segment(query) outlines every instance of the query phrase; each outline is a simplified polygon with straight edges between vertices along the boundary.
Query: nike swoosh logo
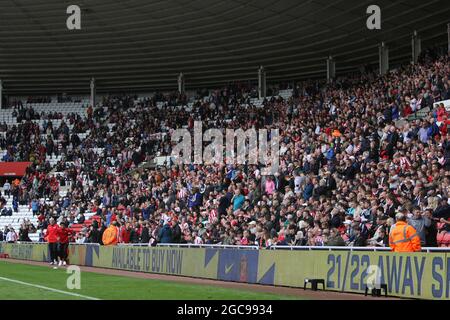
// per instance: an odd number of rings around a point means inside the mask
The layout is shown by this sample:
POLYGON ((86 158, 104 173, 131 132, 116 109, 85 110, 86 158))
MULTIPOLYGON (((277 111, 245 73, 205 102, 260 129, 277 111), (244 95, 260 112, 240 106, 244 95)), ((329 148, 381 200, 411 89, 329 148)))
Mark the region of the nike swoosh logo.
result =
POLYGON ((225 266, 225 273, 228 274, 231 270, 232 269, 234 264, 232 264, 228 266, 225 266))

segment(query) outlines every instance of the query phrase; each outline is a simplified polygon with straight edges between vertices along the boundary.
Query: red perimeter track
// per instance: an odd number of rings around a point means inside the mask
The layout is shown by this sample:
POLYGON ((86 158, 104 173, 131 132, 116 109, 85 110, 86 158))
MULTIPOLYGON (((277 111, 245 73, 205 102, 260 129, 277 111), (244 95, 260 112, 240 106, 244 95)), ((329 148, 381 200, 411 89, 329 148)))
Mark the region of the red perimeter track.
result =
MULTIPOLYGON (((171 281, 181 283, 218 286, 225 288, 240 289, 244 290, 292 296, 299 296, 307 299, 320 300, 389 300, 398 299, 400 298, 390 297, 387 298, 381 297, 364 296, 363 294, 358 294, 329 291, 323 291, 319 289, 318 291, 313 291, 309 289, 305 290, 298 288, 265 285, 241 283, 188 277, 138 272, 104 268, 79 266, 82 271, 100 273, 110 275, 125 276, 137 278, 148 279, 171 281)), ((47 263, 41 262, 10 259, 2 259, 5 261, 24 264, 50 267, 47 263)))

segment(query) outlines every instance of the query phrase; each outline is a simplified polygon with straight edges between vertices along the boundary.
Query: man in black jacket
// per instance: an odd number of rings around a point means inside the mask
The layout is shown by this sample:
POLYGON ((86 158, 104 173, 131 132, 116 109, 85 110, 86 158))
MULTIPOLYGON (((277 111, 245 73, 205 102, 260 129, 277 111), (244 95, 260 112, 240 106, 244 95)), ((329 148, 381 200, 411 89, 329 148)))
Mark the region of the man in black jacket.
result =
POLYGON ((437 222, 433 217, 433 210, 429 208, 425 210, 425 217, 427 217, 431 222, 431 224, 427 227, 425 227, 425 245, 428 247, 438 247, 437 238, 438 229, 437 226, 437 222))
POLYGON ((140 243, 139 227, 140 226, 136 225, 132 228, 130 235, 130 243, 135 243, 133 244, 140 243))
POLYGON ((227 213, 227 209, 230 205, 230 200, 226 193, 227 192, 222 192, 222 196, 219 201, 218 211, 219 219, 222 215, 226 215, 227 213))
POLYGON ((27 242, 31 242, 31 241, 29 237, 29 233, 28 226, 26 225, 22 225, 19 230, 19 241, 27 242))
POLYGON ((330 196, 332 195, 332 191, 336 189, 337 188, 337 184, 335 179, 331 173, 331 172, 327 170, 325 173, 326 186, 328 194, 328 196, 330 196))
POLYGON ((98 228, 98 223, 95 219, 90 227, 88 239, 88 243, 100 243, 101 238, 101 234, 98 228))
POLYGON ((141 243, 149 243, 150 239, 150 235, 149 226, 148 222, 144 222, 144 223, 141 234, 141 243))
POLYGON ((395 196, 391 195, 388 195, 386 201, 385 215, 390 216, 388 217, 394 218, 395 216, 396 210, 398 206, 396 202, 395 196))
POLYGON ((175 243, 180 243, 181 241, 182 234, 181 229, 179 225, 177 220, 173 220, 172 231, 172 242, 175 243))
POLYGON ((444 167, 446 170, 450 170, 450 141, 447 137, 442 144, 442 148, 444 151, 444 158, 445 160, 444 167))
POLYGON ((330 215, 331 214, 330 226, 333 228, 338 228, 341 226, 342 222, 341 215, 340 217, 339 210, 336 208, 335 208, 331 211, 330 215))
POLYGON ((361 227, 357 226, 356 226, 353 228, 355 236, 353 242, 353 246, 356 247, 362 247, 366 246, 366 240, 362 234, 361 231, 361 227))

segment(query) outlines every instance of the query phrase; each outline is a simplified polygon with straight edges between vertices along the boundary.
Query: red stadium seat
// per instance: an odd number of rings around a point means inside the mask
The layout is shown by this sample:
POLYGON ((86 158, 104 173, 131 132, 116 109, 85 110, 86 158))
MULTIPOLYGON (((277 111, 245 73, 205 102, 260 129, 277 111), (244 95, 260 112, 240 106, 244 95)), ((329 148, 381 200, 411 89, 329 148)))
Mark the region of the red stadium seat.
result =
POLYGON ((72 224, 70 228, 73 232, 78 233, 82 230, 83 226, 82 224, 72 224))
POLYGON ((437 238, 438 246, 441 247, 450 247, 450 232, 445 232, 445 231, 437 234, 437 238))

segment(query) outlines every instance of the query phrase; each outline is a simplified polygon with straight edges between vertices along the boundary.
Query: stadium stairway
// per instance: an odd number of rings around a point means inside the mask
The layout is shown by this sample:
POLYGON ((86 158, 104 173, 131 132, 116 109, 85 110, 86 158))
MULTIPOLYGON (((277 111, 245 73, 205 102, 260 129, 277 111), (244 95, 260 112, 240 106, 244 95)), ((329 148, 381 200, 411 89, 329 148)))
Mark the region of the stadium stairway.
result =
MULTIPOLYGON (((18 212, 13 212, 12 216, 0 216, 0 230, 4 230, 5 226, 11 226, 15 231, 18 236, 20 226, 25 219, 29 219, 34 226, 37 227, 38 221, 37 216, 33 217, 33 214, 30 207, 27 205, 19 205, 18 212)), ((12 196, 8 197, 4 196, 7 202, 5 206, 7 208, 12 208, 12 202, 13 198, 12 196)), ((39 241, 39 233, 38 232, 34 233, 30 233, 29 236, 32 241, 39 241)), ((1 193, 4 195, 3 188, 1 193)))
MULTIPOLYGON (((288 100, 292 95, 293 91, 292 89, 289 89, 285 90, 280 90, 277 96, 276 94, 274 97, 281 97, 285 100, 288 100)), ((265 99, 253 98, 251 100, 250 98, 250 103, 259 108, 261 107, 264 100, 265 99)), ((273 97, 271 96, 267 96, 266 99, 269 100, 273 97)))
MULTIPOLYGON (((40 114, 43 112, 49 113, 50 112, 55 112, 63 114, 65 116, 72 113, 78 114, 81 116, 85 116, 87 107, 89 104, 89 100, 84 100, 80 102, 73 102, 59 103, 55 102, 47 103, 36 103, 24 104, 24 108, 32 106, 35 111, 40 114)), ((13 108, 7 109, 0 109, 0 121, 1 123, 5 122, 9 125, 17 124, 17 118, 12 116, 13 108)), ((52 120, 54 127, 55 125, 59 126, 61 120, 52 120)), ((39 122, 42 127, 43 120, 33 120, 33 122, 39 122)))
MULTIPOLYGON (((37 228, 38 222, 37 216, 33 216, 31 209, 28 205, 19 205, 18 212, 13 212, 12 216, 0 216, 0 230, 4 230, 5 226, 13 227, 18 236, 19 232, 20 226, 25 219, 29 219, 32 224, 37 228)), ((76 233, 80 232, 84 226, 90 226, 94 220, 100 221, 100 217, 96 216, 94 212, 89 212, 85 213, 86 221, 82 224, 73 224, 69 227, 76 233)), ((39 229, 38 232, 29 234, 31 241, 35 242, 39 242, 39 229)), ((13 196, 9 197, 5 197, 7 201, 6 208, 12 208, 12 202, 13 196)))
MULTIPOLYGON (((52 112, 57 112, 66 116, 71 113, 79 114, 82 117, 86 115, 86 109, 89 104, 88 98, 77 102, 71 102, 59 103, 55 102, 47 103, 38 103, 24 104, 25 108, 32 106, 35 112, 39 113, 43 112, 47 113, 52 112)), ((0 216, 0 229, 3 230, 5 226, 11 226, 18 233, 21 224, 25 219, 29 219, 36 228, 38 222, 37 217, 33 217, 31 209, 28 205, 19 205, 18 212, 13 212, 13 216, 0 216)), ((12 116, 13 108, 8 109, 0 109, 0 121, 1 123, 5 122, 8 126, 17 125, 17 118, 12 116)), ((52 154, 51 156, 47 155, 46 159, 50 164, 52 168, 63 158, 59 155, 52 154)), ((55 128, 59 127, 63 120, 59 119, 50 120, 55 128)), ((38 124, 43 131, 43 125, 47 120, 40 119, 31 121, 38 124)), ((39 241, 39 233, 29 234, 31 241, 39 241)), ((77 133, 82 142, 89 134, 89 131, 82 133, 77 133)), ((12 208, 12 197, 7 198, 6 208, 12 208)), ((0 150, 0 160, 6 154, 7 150, 0 150)), ((47 134, 41 134, 41 139, 45 140, 47 134)), ((67 124, 71 130, 73 126, 66 121, 67 124)), ((101 154, 103 150, 94 150, 101 154)), ((55 144, 59 142, 58 140, 54 140, 55 144)))

